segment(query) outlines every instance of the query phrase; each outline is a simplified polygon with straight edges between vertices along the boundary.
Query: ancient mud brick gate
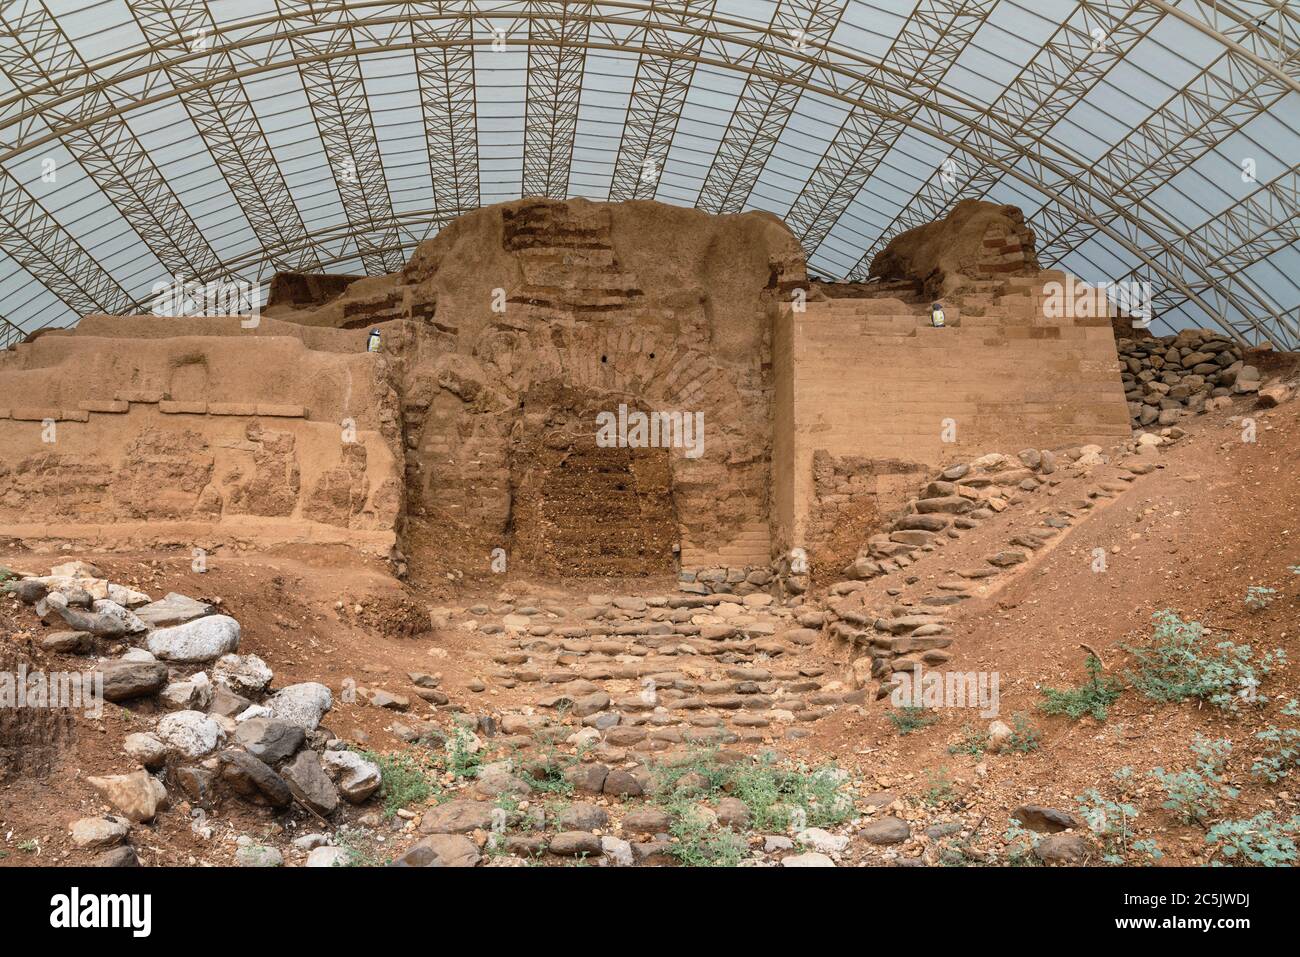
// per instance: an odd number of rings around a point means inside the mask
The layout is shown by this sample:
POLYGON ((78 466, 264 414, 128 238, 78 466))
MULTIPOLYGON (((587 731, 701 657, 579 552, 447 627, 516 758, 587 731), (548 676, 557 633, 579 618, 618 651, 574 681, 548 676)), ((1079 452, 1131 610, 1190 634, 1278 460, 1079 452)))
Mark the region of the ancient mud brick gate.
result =
POLYGON ((449 564, 485 571, 498 548, 518 565, 548 574, 625 574, 679 569, 690 589, 766 585, 774 558, 795 546, 812 547, 844 508, 901 506, 915 473, 984 450, 1111 441, 1127 434, 1127 414, 1110 326, 1043 320, 1039 275, 1015 217, 966 209, 976 251, 942 273, 949 328, 928 329, 929 280, 844 289, 808 282, 802 250, 778 218, 757 212, 719 217, 655 203, 524 200, 471 212, 419 247, 402 273, 366 279, 283 277, 256 327, 234 318, 87 317, 74 329, 46 333, 0 355, 0 535, 28 539, 269 545, 290 542, 343 542, 380 551, 400 543, 419 562, 422 549, 449 564), (640 448, 597 442, 596 416, 624 405, 629 411, 703 413, 703 452, 693 459, 678 448, 640 448), (383 337, 379 353, 365 351, 372 327, 383 337))

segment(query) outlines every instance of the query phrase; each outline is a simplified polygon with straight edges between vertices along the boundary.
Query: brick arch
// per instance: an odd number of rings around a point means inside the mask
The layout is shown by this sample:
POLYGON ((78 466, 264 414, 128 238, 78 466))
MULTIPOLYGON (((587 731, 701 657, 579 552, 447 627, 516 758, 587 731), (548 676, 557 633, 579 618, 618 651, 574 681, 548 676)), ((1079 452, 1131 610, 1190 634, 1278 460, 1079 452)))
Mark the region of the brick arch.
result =
MULTIPOLYGON (((753 450, 768 448, 768 408, 749 409, 731 374, 706 352, 671 342, 666 335, 630 326, 545 325, 529 330, 501 331, 483 338, 473 357, 482 363, 484 377, 500 391, 502 413, 493 426, 505 449, 510 431, 519 421, 519 401, 534 387, 547 383, 561 384, 593 396, 608 396, 611 412, 621 400, 644 411, 704 412, 705 448, 702 458, 691 460, 672 449, 673 494, 680 526, 680 540, 696 553, 716 551, 740 532, 767 525, 770 495, 770 463, 766 454, 756 455, 753 450)), ((467 430, 481 436, 482 430, 470 426, 467 430)))

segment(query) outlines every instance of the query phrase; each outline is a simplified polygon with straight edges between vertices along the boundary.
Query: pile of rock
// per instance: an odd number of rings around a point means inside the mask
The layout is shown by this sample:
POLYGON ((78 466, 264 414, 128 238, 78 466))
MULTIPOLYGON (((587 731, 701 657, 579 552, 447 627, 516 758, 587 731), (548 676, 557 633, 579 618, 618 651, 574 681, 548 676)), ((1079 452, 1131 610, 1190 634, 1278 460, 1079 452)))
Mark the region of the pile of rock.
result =
POLYGON ((1006 509, 1037 490, 1059 468, 1058 463, 1083 462, 1084 467, 1101 460, 1102 449, 1098 446, 1083 446, 1058 453, 1048 450, 1026 449, 1013 456, 995 452, 945 468, 925 484, 919 496, 910 501, 901 515, 882 532, 872 536, 853 562, 842 571, 845 579, 861 581, 895 572, 912 564, 918 552, 929 552, 1006 509))
MULTIPOLYGON (((144 823, 169 804, 168 784, 180 790, 195 809, 215 810, 225 798, 283 810, 295 805, 324 821, 344 802, 360 804, 381 787, 380 767, 345 746, 320 724, 333 702, 329 687, 312 681, 272 690, 273 672, 259 656, 238 654, 241 632, 238 620, 220 613, 217 605, 173 593, 160 600, 108 581, 94 565, 76 562, 55 567, 48 576, 26 576, 3 585, 55 630, 41 641, 42 649, 57 654, 101 654, 95 667, 108 703, 151 699, 162 712, 152 731, 131 733, 122 748, 137 767, 128 773, 90 777, 87 781, 116 812, 112 817, 84 819, 72 824, 73 841, 86 848, 120 845, 119 822, 144 823)), ((134 857, 115 847, 111 863, 134 863, 134 857)))
POLYGON ((1209 403, 1214 399, 1224 399, 1235 394, 1253 394, 1260 390, 1261 375, 1256 366, 1245 364, 1240 346, 1222 334, 1206 329, 1188 329, 1171 336, 1136 339, 1119 338, 1116 343, 1122 368, 1121 373, 1132 423, 1135 429, 1153 425, 1172 426, 1184 415, 1210 410, 1209 403))

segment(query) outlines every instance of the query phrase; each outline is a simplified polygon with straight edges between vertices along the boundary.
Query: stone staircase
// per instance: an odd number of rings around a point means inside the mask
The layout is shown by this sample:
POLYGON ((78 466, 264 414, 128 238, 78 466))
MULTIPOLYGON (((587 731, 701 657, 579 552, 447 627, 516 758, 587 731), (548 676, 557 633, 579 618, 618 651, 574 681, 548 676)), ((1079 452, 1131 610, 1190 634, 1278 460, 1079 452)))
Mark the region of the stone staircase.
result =
POLYGON ((992 454, 942 470, 885 532, 873 537, 845 572, 845 580, 832 584, 821 597, 829 635, 847 644, 853 659, 851 685, 860 687, 876 679, 875 698, 885 698, 895 686, 894 675, 919 666, 940 666, 953 659, 951 648, 960 631, 963 603, 989 598, 1060 543, 1096 509, 1127 493, 1140 478, 1156 470, 1157 443, 1175 441, 1179 433, 1163 438, 1154 435, 1107 450, 1092 445, 1053 452, 1028 449, 1015 456, 992 454), (961 560, 953 560, 951 547, 968 536, 983 546, 974 558, 969 548, 961 560))
POLYGON ((615 748, 617 760, 685 745, 760 744, 803 737, 806 727, 842 705, 865 702, 866 693, 847 689, 830 675, 839 667, 814 649, 823 619, 821 612, 781 607, 768 594, 754 593, 743 597, 723 595, 584 596, 585 604, 566 607, 511 602, 472 606, 453 615, 446 625, 475 630, 486 667, 462 689, 445 688, 461 701, 488 693, 498 709, 501 729, 534 732, 546 728, 595 729, 604 748, 615 748))

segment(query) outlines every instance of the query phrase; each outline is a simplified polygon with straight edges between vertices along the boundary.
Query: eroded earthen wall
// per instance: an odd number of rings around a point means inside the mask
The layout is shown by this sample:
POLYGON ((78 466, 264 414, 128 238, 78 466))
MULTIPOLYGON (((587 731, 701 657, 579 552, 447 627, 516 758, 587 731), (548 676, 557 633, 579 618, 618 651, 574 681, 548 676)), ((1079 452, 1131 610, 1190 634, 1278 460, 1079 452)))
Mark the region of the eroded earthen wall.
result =
POLYGON ((260 544, 301 541, 346 542, 386 551, 395 542, 402 506, 401 474, 397 462, 396 393, 387 382, 386 359, 370 355, 332 330, 307 330, 270 321, 255 329, 242 328, 238 319, 172 319, 145 317, 88 317, 73 333, 44 336, 0 355, 0 534, 21 538, 55 537, 79 540, 198 543, 214 540, 260 544))
MULTIPOLYGON (((616 550, 606 540, 620 534, 658 564, 663 529, 681 549, 680 562, 686 567, 766 565, 770 557, 770 326, 780 301, 805 280, 802 253, 779 219, 759 213, 717 217, 651 202, 612 204, 527 200, 470 213, 420 248, 405 271, 399 293, 374 291, 374 308, 400 310, 424 322, 421 342, 403 359, 404 417, 411 513, 417 522, 453 529, 456 538, 471 545, 463 560, 486 565, 491 549, 560 535, 546 515, 569 493, 557 485, 566 460, 590 459, 596 412, 629 409, 704 415, 704 452, 693 459, 677 448, 667 450, 671 503, 664 504, 644 462, 622 483, 594 483, 586 505, 591 523, 607 522, 608 528, 585 539, 596 565, 607 572, 616 550), (532 476, 542 435, 546 435, 550 490, 532 476)), ((360 290, 350 290, 340 314, 355 314, 360 290)), ((536 564, 537 550, 525 546, 518 557, 536 564)))

